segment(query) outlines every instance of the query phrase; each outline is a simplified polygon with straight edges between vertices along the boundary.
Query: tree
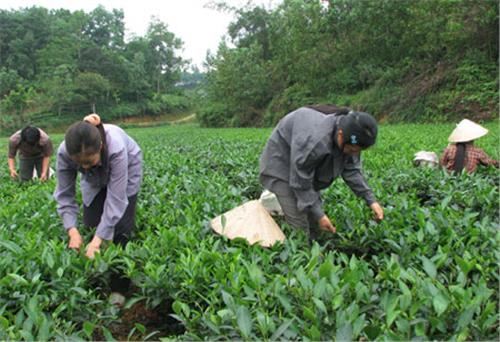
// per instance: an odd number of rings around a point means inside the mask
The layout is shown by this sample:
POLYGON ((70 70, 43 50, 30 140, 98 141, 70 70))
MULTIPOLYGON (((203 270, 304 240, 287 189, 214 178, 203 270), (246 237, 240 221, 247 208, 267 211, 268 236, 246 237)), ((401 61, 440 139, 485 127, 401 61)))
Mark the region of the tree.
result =
POLYGON ((15 70, 9 69, 2 67, 4 68, 0 68, 0 99, 10 92, 12 90, 16 88, 16 86, 22 82, 22 80, 15 70))
POLYGON ((44 92, 46 97, 50 104, 57 112, 58 116, 62 115, 62 111, 65 106, 70 106, 79 99, 75 91, 75 84, 74 79, 75 71, 75 67, 70 65, 63 64, 54 69, 50 77, 45 78, 41 83, 41 88, 44 92))
POLYGON ((90 105, 90 110, 94 113, 96 110, 96 104, 99 100, 103 100, 108 99, 111 86, 108 80, 99 74, 94 73, 90 72, 79 73, 76 78, 75 83, 75 92, 80 96, 82 100, 90 105))
POLYGON ((146 38, 148 42, 149 50, 148 71, 156 85, 156 93, 160 93, 161 90, 169 90, 179 78, 180 71, 183 61, 180 57, 176 56, 176 51, 182 47, 182 41, 169 31, 166 24, 153 17, 147 31, 146 38))
POLYGON ((89 14, 90 19, 84 29, 84 32, 92 43, 101 48, 107 48, 115 50, 121 50, 124 46, 124 14, 123 10, 119 10, 113 9, 112 12, 108 12, 101 4, 89 14))
POLYGON ((19 122, 24 124, 25 120, 24 112, 28 107, 34 103, 34 99, 36 95, 35 90, 31 87, 25 87, 20 85, 15 89, 11 90, 8 95, 4 98, 3 103, 4 107, 9 111, 14 111, 19 122))
POLYGON ((146 62, 146 58, 142 52, 138 52, 134 54, 132 61, 127 61, 128 63, 129 83, 127 90, 135 95, 135 101, 138 102, 146 97, 149 89, 151 88, 151 84, 148 81, 148 79, 145 66, 146 62))
POLYGON ((230 112, 234 114, 234 125, 238 125, 249 126, 259 124, 265 107, 271 98, 269 90, 269 78, 266 63, 262 58, 262 49, 259 44, 255 43, 248 48, 230 49, 222 44, 217 55, 212 61, 213 69, 207 73, 208 97, 211 101, 223 103, 230 112))
POLYGON ((271 55, 270 46, 270 23, 272 19, 272 14, 263 8, 258 6, 250 9, 241 9, 236 11, 237 15, 237 19, 228 25, 228 33, 236 47, 249 47, 253 44, 257 43, 261 46, 262 54, 262 58, 266 60, 270 59, 271 55))

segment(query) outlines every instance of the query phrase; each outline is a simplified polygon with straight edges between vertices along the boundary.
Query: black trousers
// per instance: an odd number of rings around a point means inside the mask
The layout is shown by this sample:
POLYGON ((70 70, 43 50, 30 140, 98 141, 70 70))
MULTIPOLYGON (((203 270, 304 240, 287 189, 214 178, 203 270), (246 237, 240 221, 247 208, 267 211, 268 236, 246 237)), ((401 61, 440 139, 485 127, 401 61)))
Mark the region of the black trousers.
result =
MULTIPOLYGON (((128 205, 123 216, 116 225, 113 239, 113 243, 125 247, 128 242, 135 227, 136 204, 137 200, 137 194, 132 196, 128 197, 128 205)), ((104 205, 106 198, 107 191, 104 187, 96 196, 90 205, 83 208, 83 220, 85 227, 94 228, 99 224, 104 209, 104 205)), ((113 270, 111 275, 110 282, 112 292, 117 292, 124 294, 129 290, 130 284, 130 279, 126 277, 120 271, 113 270)))
POLYGON ((38 177, 42 176, 41 175, 42 169, 42 165, 43 157, 41 156, 39 157, 34 157, 28 158, 20 157, 19 162, 20 176, 20 180, 24 182, 24 181, 28 181, 32 179, 33 177, 33 172, 36 167, 38 177))

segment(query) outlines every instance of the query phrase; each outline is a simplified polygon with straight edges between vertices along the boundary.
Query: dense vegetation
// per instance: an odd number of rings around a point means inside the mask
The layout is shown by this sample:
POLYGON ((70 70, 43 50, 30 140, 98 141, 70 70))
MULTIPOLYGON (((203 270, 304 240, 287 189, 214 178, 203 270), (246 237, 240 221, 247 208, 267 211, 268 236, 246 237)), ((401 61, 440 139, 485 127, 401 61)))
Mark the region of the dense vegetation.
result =
POLYGON ((203 71, 188 67, 188 62, 178 55, 183 42, 170 31, 167 24, 153 18, 145 35, 125 38, 124 12, 119 9, 108 11, 101 6, 90 12, 46 9, 39 7, 0 11, 0 131, 7 133, 30 122, 45 127, 70 122, 84 113, 96 110, 108 120, 140 115, 154 115, 195 110, 203 126, 252 126, 273 125, 287 112, 305 104, 334 103, 373 113, 378 119, 390 122, 427 122, 456 120, 463 117, 486 121, 497 116, 499 96, 498 41, 498 0, 438 0, 412 1, 374 0, 282 0, 273 7, 254 6, 251 2, 240 8, 232 7, 230 1, 209 1, 214 10, 233 12, 234 18, 216 53, 207 55, 203 71))
POLYGON ((192 68, 178 55, 183 42, 170 31, 167 24, 153 18, 145 35, 125 38, 124 12, 118 9, 110 11, 101 6, 90 12, 46 9, 39 7, 0 11, 0 131, 5 134, 30 122, 44 127, 71 122, 82 114, 95 110, 111 119, 148 114, 154 115, 195 110, 203 126, 252 126, 273 125, 287 112, 305 104, 334 103, 373 113, 378 119, 390 122, 428 122, 456 120, 462 117, 485 120, 497 117, 499 96, 498 43, 498 0, 440 0, 418 1, 370 0, 284 0, 269 8, 249 4, 241 8, 232 7, 230 1, 209 1, 215 10, 230 11, 235 15, 216 53, 207 56, 204 71, 192 68))
POLYGON ((40 7, 34 7, 16 10, 0 10, 0 129, 11 129, 31 122, 45 127, 50 124, 73 121, 82 114, 97 110, 109 119, 141 114, 160 114, 187 109, 189 102, 182 92, 173 87, 180 78, 182 69, 187 63, 178 55, 183 42, 168 30, 167 24, 153 18, 144 37, 136 36, 125 42, 124 14, 122 10, 107 11, 104 7, 98 7, 90 13, 79 11, 72 12, 64 9, 50 10, 40 7))
POLYGON ((305 104, 329 102, 371 112, 378 118, 389 121, 443 121, 465 117, 480 119, 496 118, 498 114, 498 32, 498 0, 438 0, 415 1, 369 0, 360 1, 350 0, 284 0, 275 8, 254 7, 232 8, 230 2, 219 4, 220 9, 233 11, 237 19, 229 26, 227 40, 221 43, 218 52, 208 58, 208 82, 205 99, 199 117, 205 126, 248 126, 273 124, 287 112, 305 104))
MULTIPOLYGON (((21 185, 10 181, 6 166, 0 170, 0 340, 109 339, 113 338, 141 340, 175 334, 177 339, 366 340, 499 340, 499 195, 498 170, 481 168, 477 174, 454 177, 441 170, 415 169, 411 162, 413 153, 422 149, 441 152, 453 124, 437 125, 382 125, 378 144, 364 154, 364 168, 370 184, 385 210, 386 218, 380 225, 371 220, 371 211, 339 180, 323 194, 325 209, 337 226, 337 235, 324 234, 319 242, 309 245, 305 236, 279 221, 287 236, 286 242, 269 249, 248 245, 243 241, 229 241, 212 233, 208 225, 209 219, 261 194, 257 176, 259 155, 270 132, 266 129, 202 129, 192 126, 128 130, 142 147, 145 156, 144 181, 138 204, 138 227, 134 242, 123 251, 110 246, 92 262, 66 248, 66 238, 52 198, 55 181, 21 185), (110 267, 122 267, 135 284, 126 308, 119 317, 106 304, 107 279, 110 267), (168 322, 168 312, 176 316, 168 322)), ((491 155, 498 157, 498 123, 486 125, 492 132, 477 143, 491 155)), ((0 165, 6 165, 5 146, 0 155, 0 165)), ((87 231, 87 242, 93 232, 87 231)))

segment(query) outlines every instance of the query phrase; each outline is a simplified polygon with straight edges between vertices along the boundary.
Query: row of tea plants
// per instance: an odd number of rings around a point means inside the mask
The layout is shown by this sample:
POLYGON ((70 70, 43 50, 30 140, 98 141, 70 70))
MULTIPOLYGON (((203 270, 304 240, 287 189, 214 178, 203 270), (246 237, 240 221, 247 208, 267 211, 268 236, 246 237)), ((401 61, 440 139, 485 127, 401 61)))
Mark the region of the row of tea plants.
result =
MULTIPOLYGON (((369 209, 339 180, 323 194, 325 210, 337 225, 337 235, 324 233, 317 242, 310 244, 302 232, 295 231, 278 219, 287 237, 286 242, 267 249, 214 235, 209 226, 210 219, 248 200, 258 198, 262 189, 258 181, 258 159, 270 129, 201 129, 195 126, 183 126, 128 130, 145 151, 144 180, 138 205, 137 230, 133 241, 123 250, 110 246, 93 261, 66 249, 67 242, 52 196, 55 180, 20 185, 9 180, 4 147, 0 161, 0 218, 0 340, 99 339, 158 339, 164 337, 189 340, 206 339, 402 340, 419 339, 490 340, 498 338, 499 226, 499 182, 497 169, 483 169, 472 175, 452 176, 441 170, 413 168, 411 161, 414 153, 420 150, 442 151, 453 125, 382 125, 378 144, 363 155, 365 173, 385 211, 386 219, 378 224, 373 221, 369 209), (113 329, 124 318, 107 304, 109 268, 122 268, 134 283, 125 310, 142 301, 150 309, 170 314, 183 328, 174 332, 167 327, 137 322, 123 337, 113 329)), ((490 124, 491 133, 479 141, 479 146, 498 159, 498 125, 490 124)), ((57 135, 54 140, 59 143, 63 136, 57 135)), ((86 231, 89 240, 93 232, 86 231)))

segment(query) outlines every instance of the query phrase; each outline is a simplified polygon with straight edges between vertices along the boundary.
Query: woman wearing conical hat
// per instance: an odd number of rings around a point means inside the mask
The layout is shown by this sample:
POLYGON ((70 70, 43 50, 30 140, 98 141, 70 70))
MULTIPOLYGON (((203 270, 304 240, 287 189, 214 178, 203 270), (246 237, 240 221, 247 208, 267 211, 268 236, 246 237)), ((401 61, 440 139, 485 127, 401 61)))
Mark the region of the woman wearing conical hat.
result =
POLYGON ((488 130, 480 125, 473 122, 467 119, 463 119, 457 126, 450 135, 448 139, 451 144, 444 149, 440 162, 441 165, 451 172, 461 173, 464 168, 469 173, 474 172, 479 164, 487 166, 492 165, 496 167, 499 165, 498 161, 491 158, 480 148, 474 146, 473 141, 487 134, 488 130))

